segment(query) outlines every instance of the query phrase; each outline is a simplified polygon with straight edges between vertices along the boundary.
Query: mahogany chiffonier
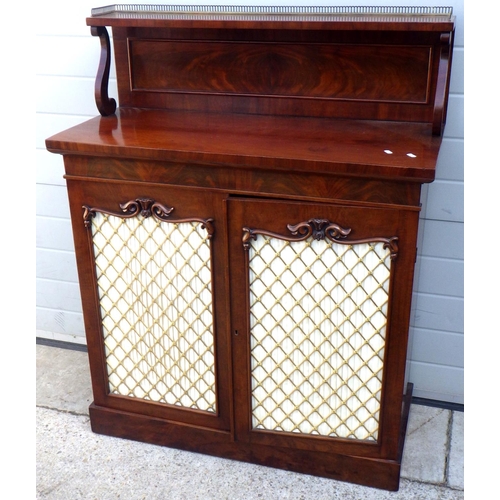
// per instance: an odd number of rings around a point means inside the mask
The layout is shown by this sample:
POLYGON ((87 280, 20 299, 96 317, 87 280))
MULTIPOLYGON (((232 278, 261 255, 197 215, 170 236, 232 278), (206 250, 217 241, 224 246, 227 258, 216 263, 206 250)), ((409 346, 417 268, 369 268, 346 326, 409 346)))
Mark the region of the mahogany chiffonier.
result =
POLYGON ((424 7, 195 7, 118 5, 94 9, 86 22, 102 46, 94 93, 100 115, 46 140, 47 150, 63 155, 80 283, 94 400, 90 407, 91 428, 96 432, 397 491, 412 387, 405 378, 405 371, 421 187, 433 180, 446 114, 454 29, 452 9, 424 7), (112 27, 119 105, 107 92, 112 46, 106 27, 112 27))

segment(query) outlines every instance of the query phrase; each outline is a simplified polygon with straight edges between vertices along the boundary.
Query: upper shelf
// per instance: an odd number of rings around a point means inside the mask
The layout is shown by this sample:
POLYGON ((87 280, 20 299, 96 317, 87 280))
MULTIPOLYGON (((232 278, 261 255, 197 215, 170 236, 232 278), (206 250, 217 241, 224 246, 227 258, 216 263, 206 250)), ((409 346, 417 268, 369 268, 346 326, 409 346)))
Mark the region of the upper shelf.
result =
POLYGON ((96 101, 102 116, 115 113, 117 102, 106 95, 112 50, 106 26, 112 27, 119 100, 119 107, 226 113, 389 121, 431 124, 433 135, 442 135, 446 117, 454 28, 454 18, 450 7, 241 7, 153 5, 115 5, 94 9, 87 21, 93 34, 100 37, 102 49, 100 65, 96 82, 96 101))
POLYGON ((451 7, 394 7, 384 6, 362 7, 328 6, 243 6, 135 5, 119 4, 92 9, 91 16, 87 20, 88 26, 168 27, 258 29, 297 29, 320 30, 339 29, 350 30, 441 31, 449 31, 453 29, 454 18, 451 7))

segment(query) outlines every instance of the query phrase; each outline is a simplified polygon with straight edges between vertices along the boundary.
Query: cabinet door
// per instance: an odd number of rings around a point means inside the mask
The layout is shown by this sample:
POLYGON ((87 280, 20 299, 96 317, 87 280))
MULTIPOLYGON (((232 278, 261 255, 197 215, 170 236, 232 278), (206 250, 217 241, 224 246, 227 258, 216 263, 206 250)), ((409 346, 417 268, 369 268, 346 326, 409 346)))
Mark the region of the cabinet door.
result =
POLYGON ((251 443, 389 458, 397 457, 403 393, 405 363, 418 212, 393 209, 234 199, 229 202, 233 345, 237 438, 251 443))
POLYGON ((227 296, 223 262, 227 259, 224 232, 225 217, 221 198, 187 189, 141 185, 67 180, 77 252, 95 405, 215 428, 229 428, 228 384, 230 369, 225 308, 216 306, 215 295, 227 296))

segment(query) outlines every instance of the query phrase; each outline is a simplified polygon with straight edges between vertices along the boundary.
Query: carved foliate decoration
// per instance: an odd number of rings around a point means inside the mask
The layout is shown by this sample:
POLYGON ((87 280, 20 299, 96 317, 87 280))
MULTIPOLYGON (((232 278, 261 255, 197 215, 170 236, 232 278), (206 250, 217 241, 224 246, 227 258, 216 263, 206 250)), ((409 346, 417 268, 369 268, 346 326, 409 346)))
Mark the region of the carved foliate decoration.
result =
POLYGON ((116 212, 104 209, 97 208, 86 205, 82 207, 84 211, 83 216, 84 223, 87 228, 91 226, 91 219, 99 212, 109 215, 124 218, 130 218, 140 215, 145 218, 153 217, 159 221, 176 223, 189 222, 198 222, 202 224, 202 228, 207 230, 208 238, 212 237, 214 230, 212 218, 206 219, 195 218, 175 219, 169 218, 175 207, 168 207, 149 198, 142 197, 119 204, 121 212, 116 212))
POLYGON ((258 234, 288 241, 303 241, 311 237, 316 240, 329 240, 336 243, 349 245, 374 242, 380 242, 384 243, 384 249, 390 249, 390 258, 394 261, 398 252, 398 237, 389 237, 391 238, 378 237, 359 239, 346 239, 351 232, 351 228, 344 228, 337 224, 332 222, 327 219, 313 218, 306 221, 295 224, 288 224, 287 227, 291 235, 287 236, 261 229, 253 229, 246 227, 243 228, 243 236, 242 240, 245 250, 249 250, 249 242, 251 239, 256 240, 258 234))
POLYGON ((310 219, 309 221, 287 226, 292 235, 300 237, 297 241, 306 240, 310 235, 316 240, 322 240, 326 238, 330 239, 332 241, 338 241, 338 240, 346 237, 351 231, 350 227, 345 229, 336 224, 332 223, 326 219, 310 219))

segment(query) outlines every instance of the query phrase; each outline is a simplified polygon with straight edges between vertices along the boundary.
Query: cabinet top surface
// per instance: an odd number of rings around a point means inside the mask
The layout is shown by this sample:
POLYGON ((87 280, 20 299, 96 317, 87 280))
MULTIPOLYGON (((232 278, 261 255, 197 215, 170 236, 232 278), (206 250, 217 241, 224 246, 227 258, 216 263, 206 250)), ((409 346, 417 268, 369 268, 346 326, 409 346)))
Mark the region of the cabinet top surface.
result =
POLYGON ((130 108, 118 109, 116 116, 97 117, 47 139, 47 149, 56 153, 208 164, 221 165, 237 168, 259 168, 292 171, 429 182, 433 180, 441 139, 431 135, 428 124, 315 118, 185 112, 130 108))
POLYGON ((425 31, 452 31, 454 23, 451 7, 390 7, 386 6, 356 7, 332 6, 228 6, 206 5, 191 6, 187 5, 137 5, 120 4, 94 8, 91 12, 91 16, 87 18, 87 26, 141 27, 235 28, 242 29, 265 29, 378 30, 400 31, 404 30, 425 31))

